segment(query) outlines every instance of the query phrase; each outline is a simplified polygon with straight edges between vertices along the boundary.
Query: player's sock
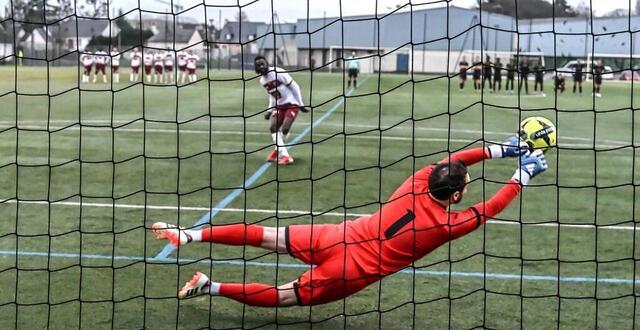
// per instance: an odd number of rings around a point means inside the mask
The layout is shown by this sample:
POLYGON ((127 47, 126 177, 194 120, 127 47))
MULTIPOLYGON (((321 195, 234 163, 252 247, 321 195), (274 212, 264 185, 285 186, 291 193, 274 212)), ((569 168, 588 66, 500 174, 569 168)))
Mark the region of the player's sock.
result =
POLYGON ((103 75, 103 83, 107 83, 107 80, 106 75, 103 75))
POLYGON ((348 82, 348 86, 346 87, 350 88, 351 86, 351 81, 349 78, 348 82))
POLYGON ((583 89, 582 91, 582 87, 580 84, 579 89, 579 93, 581 93, 582 95, 583 89))
POLYGON ((282 132, 277 132, 277 145, 279 149, 279 153, 284 156, 289 157, 289 154, 287 149, 286 146, 285 138, 282 132))
POLYGON ((202 242, 210 242, 228 245, 248 245, 258 247, 260 247, 263 241, 264 231, 264 227, 257 225, 234 224, 232 225, 224 225, 208 227, 201 230, 190 230, 189 233, 191 236, 193 241, 202 242))
POLYGON ((210 282, 209 289, 209 294, 223 296, 251 306, 274 307, 278 306, 278 291, 276 287, 270 285, 257 283, 222 283, 210 282))
POLYGON ((358 80, 354 79, 354 88, 357 88, 357 81, 358 80))

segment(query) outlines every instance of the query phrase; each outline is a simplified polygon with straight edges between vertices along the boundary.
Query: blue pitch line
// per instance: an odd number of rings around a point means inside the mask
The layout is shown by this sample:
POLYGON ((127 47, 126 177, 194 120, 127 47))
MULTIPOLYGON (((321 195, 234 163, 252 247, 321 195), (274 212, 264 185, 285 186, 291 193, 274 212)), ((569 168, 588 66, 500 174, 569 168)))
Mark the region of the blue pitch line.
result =
MULTIPOLYGON (((193 227, 198 227, 210 221, 218 214, 220 210, 228 206, 232 202, 248 187, 254 183, 271 167, 272 163, 265 163, 260 167, 245 181, 243 186, 237 188, 230 193, 213 208, 196 222, 193 227)), ((328 111, 306 128, 286 145, 291 148, 306 136, 311 130, 313 128, 320 124, 338 109, 345 102, 345 97, 351 95, 354 91, 354 89, 350 89, 343 98, 328 111)), ((156 255, 155 259, 160 259, 167 258, 176 248, 170 244, 166 244, 162 251, 156 255)), ((365 83, 368 77, 361 82, 361 86, 365 83)))
MULTIPOLYGON (((9 256, 59 258, 106 260, 143 261, 150 263, 163 264, 170 263, 191 264, 195 263, 200 264, 210 264, 241 266, 250 266, 276 268, 280 268, 303 269, 308 270, 311 266, 302 264, 247 261, 225 260, 200 260, 184 258, 162 258, 162 259, 131 256, 115 256, 95 254, 85 254, 29 251, 0 250, 0 256, 9 256)), ((640 280, 627 279, 623 278, 601 278, 566 276, 532 275, 524 275, 497 273, 432 271, 417 269, 405 269, 398 272, 402 274, 414 274, 424 276, 446 277, 448 276, 457 277, 484 278, 498 280, 518 280, 556 282, 593 283, 622 284, 631 285, 636 284, 640 284, 640 280)))

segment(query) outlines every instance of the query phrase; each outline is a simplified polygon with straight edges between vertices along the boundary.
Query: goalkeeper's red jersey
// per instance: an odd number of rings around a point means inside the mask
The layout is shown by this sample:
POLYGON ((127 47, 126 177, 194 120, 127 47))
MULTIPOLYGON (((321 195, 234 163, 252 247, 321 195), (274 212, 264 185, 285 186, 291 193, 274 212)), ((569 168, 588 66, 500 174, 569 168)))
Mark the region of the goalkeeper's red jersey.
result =
MULTIPOLYGON (((491 199, 459 212, 449 211, 429 195, 428 178, 434 166, 430 165, 420 170, 406 180, 394 193, 378 212, 355 220, 345 222, 345 236, 350 256, 368 274, 388 275, 408 266, 446 242, 468 234, 507 207, 521 190, 520 184, 513 179, 500 189, 491 199)), ((459 152, 444 160, 460 160, 468 166, 490 157, 485 148, 476 148, 470 150, 459 152)))

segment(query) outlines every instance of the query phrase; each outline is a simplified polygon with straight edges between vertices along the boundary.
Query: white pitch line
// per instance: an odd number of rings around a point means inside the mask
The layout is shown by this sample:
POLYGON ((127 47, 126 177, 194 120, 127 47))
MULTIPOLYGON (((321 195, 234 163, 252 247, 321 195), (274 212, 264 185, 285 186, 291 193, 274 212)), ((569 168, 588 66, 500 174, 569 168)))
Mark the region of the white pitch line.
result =
MULTIPOLYGON (((219 130, 213 131, 205 130, 175 129, 135 128, 119 128, 114 132, 139 133, 166 133, 175 134, 179 131, 180 134, 205 134, 238 135, 246 136, 250 135, 265 136, 269 134, 265 131, 241 131, 219 130)), ((352 139, 385 140, 408 141, 441 142, 457 142, 466 143, 476 141, 475 139, 431 138, 395 136, 385 136, 383 133, 382 137, 356 134, 349 134, 347 138, 352 139)), ((596 148, 614 148, 630 146, 630 142, 606 140, 613 144, 596 144, 596 148)), ((81 129, 85 131, 112 131, 111 127, 79 127, 76 126, 65 129, 65 131, 77 131, 81 129)), ((558 147, 578 147, 589 148, 593 147, 593 143, 559 143, 558 147)), ((335 134, 317 133, 312 133, 316 137, 330 137, 335 134)), ((45 127, 33 126, 23 126, 22 129, 46 129, 45 127)), ((562 137, 567 140, 583 140, 582 138, 566 137, 562 137)), ((593 140, 583 139, 589 141, 593 140)))
MULTIPOLYGON (((384 130, 417 131, 444 132, 466 133, 473 134, 484 134, 505 136, 509 136, 515 134, 512 132, 503 132, 499 131, 447 128, 425 127, 415 126, 417 127, 407 127, 411 122, 406 122, 400 125, 390 128, 387 126, 383 126, 363 124, 345 124, 344 127, 349 128, 378 129, 384 130)), ((231 124, 253 126, 267 126, 262 122, 256 122, 236 120, 225 120, 221 123, 216 123, 212 118, 212 126, 221 125, 227 127, 231 124)), ((83 120, 82 124, 107 124, 111 125, 112 121, 102 120, 83 120)), ((592 142, 592 138, 575 137, 562 135, 561 139, 592 142)), ((620 144, 631 143, 626 141, 602 139, 598 141, 605 143, 620 144)), ((46 126, 27 125, 19 127, 23 129, 36 129, 47 130, 46 126)), ((79 124, 77 121, 52 120, 48 123, 79 124)), ((325 123, 322 127, 334 127, 343 128, 343 123, 325 123)), ((6 124, 12 126, 1 128, 2 129, 15 127, 16 121, 0 121, 0 124, 6 124)), ((37 120, 27 120, 18 122, 23 123, 30 123, 34 124, 41 123, 47 123, 47 121, 37 120)), ((208 130, 195 130, 181 129, 180 132, 197 132, 205 135, 208 130)), ((130 123, 132 120, 114 120, 113 124, 121 124, 130 123)), ((154 129, 158 131, 174 132, 178 129, 154 129)), ((142 125, 143 121, 139 120, 131 125, 142 125)), ((67 125, 56 127, 49 127, 50 130, 59 129, 67 125)), ((104 130, 114 128, 106 126, 99 128, 94 128, 104 130)), ((128 128, 117 128, 116 131, 125 130, 128 128)), ((210 123, 202 123, 203 126, 208 126, 210 123)), ((94 127, 83 127, 83 129, 89 129, 94 127)), ((160 123, 150 123, 151 125, 160 123)), ((148 132, 153 129, 147 129, 148 132)))
MULTIPOLYGON (((71 202, 30 201, 17 201, 14 199, 6 200, 0 201, 0 205, 5 204, 43 205, 62 206, 78 206, 100 208, 142 209, 159 210, 200 211, 211 211, 212 209, 203 207, 148 205, 111 203, 71 202)), ((372 213, 328 212, 313 212, 300 210, 266 209, 221 208, 216 210, 221 212, 240 213, 276 214, 305 215, 339 217, 352 217, 356 218, 369 215, 372 213)), ((489 220, 488 223, 499 225, 517 225, 550 228, 556 228, 559 226, 564 228, 587 229, 633 230, 640 230, 640 227, 620 225, 607 225, 552 223, 524 223, 515 221, 495 220, 489 220)))

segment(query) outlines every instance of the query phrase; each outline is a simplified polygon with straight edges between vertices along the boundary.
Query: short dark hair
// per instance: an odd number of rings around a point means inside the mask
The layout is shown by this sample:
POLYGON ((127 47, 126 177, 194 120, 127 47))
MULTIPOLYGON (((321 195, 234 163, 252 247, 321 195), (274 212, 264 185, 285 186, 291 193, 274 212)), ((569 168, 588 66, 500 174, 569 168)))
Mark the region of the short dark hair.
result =
POLYGON ((454 192, 463 190, 466 184, 467 167, 462 161, 453 161, 451 162, 443 162, 436 164, 428 178, 429 186, 429 191, 432 196, 440 200, 448 200, 454 192))

